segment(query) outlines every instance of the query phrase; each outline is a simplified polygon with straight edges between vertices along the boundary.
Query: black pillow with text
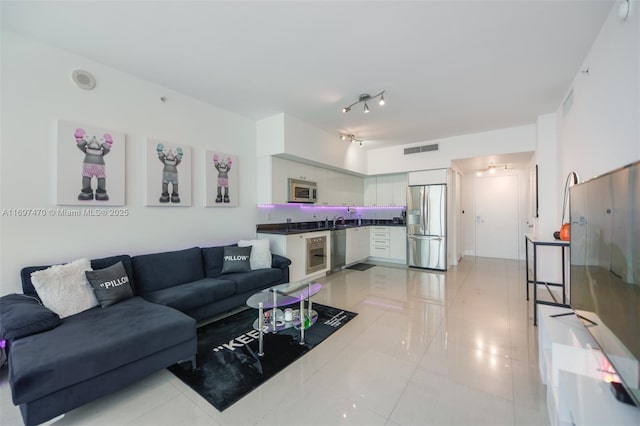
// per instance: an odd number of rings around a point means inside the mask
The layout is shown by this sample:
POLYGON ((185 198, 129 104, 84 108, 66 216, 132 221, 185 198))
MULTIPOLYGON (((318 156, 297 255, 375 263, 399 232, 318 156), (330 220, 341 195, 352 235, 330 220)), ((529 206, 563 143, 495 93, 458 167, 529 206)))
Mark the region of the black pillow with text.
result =
POLYGON ((224 250, 222 274, 236 272, 246 272, 251 270, 250 265, 251 246, 244 247, 226 246, 224 250))
POLYGON ((96 297, 103 309, 120 301, 134 296, 129 278, 121 261, 117 263, 104 269, 85 272, 86 276, 94 291, 96 297))

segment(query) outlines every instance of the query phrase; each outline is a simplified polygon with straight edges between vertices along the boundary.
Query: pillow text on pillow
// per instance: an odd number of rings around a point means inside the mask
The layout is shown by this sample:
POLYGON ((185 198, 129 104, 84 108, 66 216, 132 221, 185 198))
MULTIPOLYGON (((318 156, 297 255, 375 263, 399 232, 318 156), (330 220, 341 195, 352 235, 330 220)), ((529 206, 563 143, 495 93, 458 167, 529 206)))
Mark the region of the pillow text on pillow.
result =
POLYGON ((272 267, 272 258, 270 250, 270 241, 267 239, 258 239, 256 240, 241 240, 237 243, 239 247, 252 247, 250 258, 250 264, 251 270, 262 269, 267 269, 272 267))
POLYGON ((251 270, 250 265, 250 256, 252 248, 250 247, 243 247, 225 246, 224 249, 222 274, 237 272, 246 272, 251 270))
POLYGON ((103 308, 107 307, 127 298, 133 297, 134 294, 122 261, 120 261, 106 268, 92 271, 86 271, 85 274, 90 284, 93 288, 96 297, 103 308))
POLYGON ((85 271, 92 271, 90 261, 86 258, 62 265, 54 265, 44 270, 36 271, 31 274, 31 280, 40 298, 45 306, 63 318, 73 315, 99 305, 94 293, 86 278, 85 271))

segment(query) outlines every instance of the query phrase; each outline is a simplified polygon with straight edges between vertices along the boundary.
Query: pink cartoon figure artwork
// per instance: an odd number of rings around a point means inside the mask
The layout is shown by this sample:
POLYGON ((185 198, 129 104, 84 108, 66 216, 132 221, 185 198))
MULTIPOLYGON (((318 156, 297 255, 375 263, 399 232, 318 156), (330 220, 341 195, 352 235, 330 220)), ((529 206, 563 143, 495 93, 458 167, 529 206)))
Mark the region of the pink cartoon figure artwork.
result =
POLYGON ((226 159, 222 158, 217 154, 214 154, 213 161, 215 167, 218 172, 217 183, 217 195, 215 201, 217 203, 230 203, 229 192, 229 178, 228 174, 231 169, 232 163, 232 157, 227 157, 226 159), (223 193, 223 188, 224 190, 224 196, 223 193))
POLYGON ((162 191, 159 200, 160 203, 180 203, 179 191, 178 172, 177 166, 181 163, 184 155, 183 149, 181 147, 177 147, 175 152, 170 148, 166 148, 162 143, 158 143, 156 149, 158 158, 163 165, 164 165, 162 173, 162 191), (169 194, 169 184, 171 184, 171 194, 169 194))
POLYGON ((81 191, 78 196, 78 200, 83 201, 89 201, 94 199, 94 192, 92 186, 92 181, 94 177, 97 179, 97 187, 95 191, 95 200, 100 201, 108 201, 109 199, 106 188, 106 168, 104 158, 111 150, 113 143, 113 139, 110 133, 105 133, 101 137, 94 135, 89 135, 83 128, 77 128, 74 135, 77 147, 85 154, 82 170, 82 186, 81 191))

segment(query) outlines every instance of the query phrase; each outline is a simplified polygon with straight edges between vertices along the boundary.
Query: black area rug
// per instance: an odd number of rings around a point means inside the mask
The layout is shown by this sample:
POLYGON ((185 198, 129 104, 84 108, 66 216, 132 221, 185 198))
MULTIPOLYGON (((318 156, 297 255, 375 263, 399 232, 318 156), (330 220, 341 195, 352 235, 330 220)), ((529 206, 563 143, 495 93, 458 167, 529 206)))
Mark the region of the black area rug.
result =
POLYGON ((170 371, 219 410, 223 411, 319 344, 358 314, 315 303, 312 308, 319 314, 315 324, 305 331, 305 345, 300 345, 300 331, 292 328, 273 334, 264 334, 264 356, 258 357, 258 331, 252 329, 252 325, 257 316, 257 310, 249 309, 198 329, 198 341, 197 368, 193 371, 189 362, 168 367, 170 371))
POLYGON ((370 264, 362 263, 357 263, 346 268, 360 271, 365 271, 375 266, 376 265, 370 264))

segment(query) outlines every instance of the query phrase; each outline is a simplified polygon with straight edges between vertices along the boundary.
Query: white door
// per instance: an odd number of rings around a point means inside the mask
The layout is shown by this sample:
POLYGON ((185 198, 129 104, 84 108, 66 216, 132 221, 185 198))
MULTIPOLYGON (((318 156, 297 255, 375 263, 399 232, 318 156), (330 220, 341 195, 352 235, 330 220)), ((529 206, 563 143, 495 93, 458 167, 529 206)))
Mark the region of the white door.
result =
POLYGON ((497 258, 518 259, 518 243, 520 239, 518 233, 518 176, 511 175, 509 176, 500 176, 478 177, 474 181, 475 227, 475 248, 476 256, 497 258))

